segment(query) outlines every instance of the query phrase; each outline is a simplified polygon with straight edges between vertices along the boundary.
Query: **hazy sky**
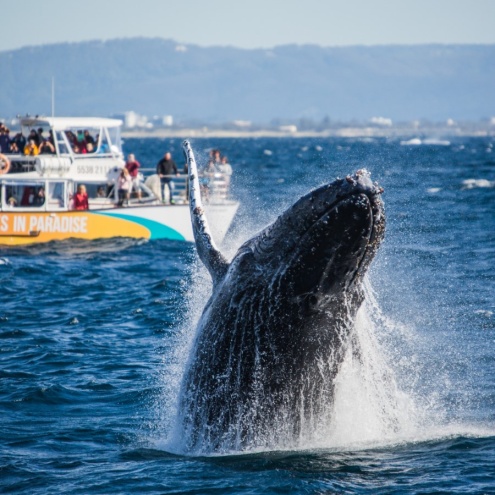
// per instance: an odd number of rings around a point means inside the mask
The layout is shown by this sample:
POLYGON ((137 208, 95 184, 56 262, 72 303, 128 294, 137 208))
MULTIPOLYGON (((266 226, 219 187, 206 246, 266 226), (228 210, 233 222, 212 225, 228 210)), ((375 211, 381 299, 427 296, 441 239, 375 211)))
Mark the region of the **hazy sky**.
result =
POLYGON ((1 24, 0 51, 32 45, 60 42, 142 36, 159 37, 205 46, 228 45, 245 48, 268 47, 292 43, 302 44, 308 43, 326 46, 351 45, 442 43, 495 43, 495 0, 246 0, 242 2, 233 0, 41 0, 0 0, 1 24))

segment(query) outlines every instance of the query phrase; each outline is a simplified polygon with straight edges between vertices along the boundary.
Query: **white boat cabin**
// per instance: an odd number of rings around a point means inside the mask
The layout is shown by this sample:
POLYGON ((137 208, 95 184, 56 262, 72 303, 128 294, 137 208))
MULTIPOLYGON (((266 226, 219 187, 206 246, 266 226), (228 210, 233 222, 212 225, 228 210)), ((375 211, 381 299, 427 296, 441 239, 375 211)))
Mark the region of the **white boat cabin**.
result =
MULTIPOLYGON (((4 154, 10 164, 0 177, 1 211, 21 210, 60 211, 71 209, 71 199, 79 185, 85 185, 89 200, 89 209, 114 208, 119 201, 116 183, 121 170, 125 166, 120 132, 122 121, 117 119, 49 117, 37 118, 26 117, 21 120, 21 131, 12 140, 21 142, 10 153, 4 154), (35 141, 36 151, 30 151, 30 140, 35 141)), ((142 185, 142 202, 147 203, 158 201, 150 189, 142 185)))

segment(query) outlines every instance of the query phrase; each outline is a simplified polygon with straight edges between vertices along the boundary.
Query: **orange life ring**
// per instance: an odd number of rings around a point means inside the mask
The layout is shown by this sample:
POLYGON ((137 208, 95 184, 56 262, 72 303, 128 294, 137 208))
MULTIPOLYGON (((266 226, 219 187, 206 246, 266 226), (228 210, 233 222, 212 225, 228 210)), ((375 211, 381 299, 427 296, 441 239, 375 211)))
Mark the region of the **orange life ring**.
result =
POLYGON ((0 154, 0 175, 8 173, 10 169, 11 163, 7 156, 0 154))

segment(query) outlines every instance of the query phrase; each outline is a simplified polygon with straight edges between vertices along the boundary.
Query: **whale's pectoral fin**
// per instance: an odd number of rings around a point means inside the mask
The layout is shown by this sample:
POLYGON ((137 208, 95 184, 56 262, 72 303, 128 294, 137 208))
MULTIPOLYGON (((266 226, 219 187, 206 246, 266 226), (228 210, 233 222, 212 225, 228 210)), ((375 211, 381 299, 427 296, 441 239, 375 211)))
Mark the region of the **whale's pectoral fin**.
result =
POLYGON ((228 263, 226 259, 216 247, 209 229, 204 211, 201 206, 191 207, 191 217, 196 245, 197 251, 200 258, 210 273, 214 283, 218 282, 225 274, 228 268, 228 263))
POLYGON ((218 282, 225 274, 228 268, 228 262, 217 248, 212 237, 208 224, 202 202, 196 161, 190 144, 187 140, 183 142, 183 149, 187 161, 189 174, 189 201, 192 225, 197 251, 200 258, 210 273, 214 283, 218 282))

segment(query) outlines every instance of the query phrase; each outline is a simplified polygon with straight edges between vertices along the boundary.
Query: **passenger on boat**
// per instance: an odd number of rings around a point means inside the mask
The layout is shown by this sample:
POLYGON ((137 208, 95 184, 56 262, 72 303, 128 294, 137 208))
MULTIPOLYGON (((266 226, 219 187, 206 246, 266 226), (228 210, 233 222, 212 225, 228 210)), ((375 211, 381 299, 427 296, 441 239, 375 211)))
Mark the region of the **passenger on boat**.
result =
POLYGON ((201 193, 206 203, 209 199, 210 191, 210 184, 217 170, 215 166, 214 162, 211 158, 200 174, 199 181, 200 185, 201 193))
POLYGON ((47 139, 41 143, 41 144, 39 148, 39 154, 55 154, 55 148, 53 144, 47 139))
POLYGON ((224 179, 227 189, 230 185, 231 178, 232 174, 233 173, 232 168, 228 161, 228 159, 226 156, 222 156, 221 161, 217 168, 220 173, 222 174, 222 178, 224 179))
POLYGON ((77 189, 77 192, 74 196, 74 209, 77 210, 85 210, 89 209, 88 195, 86 190, 86 186, 82 184, 80 184, 77 189))
POLYGON ((135 158, 135 154, 129 154, 127 160, 125 167, 128 171, 132 181, 132 186, 130 192, 135 191, 139 200, 140 200, 142 195, 141 190, 140 182, 139 169, 141 165, 135 158))
POLYGON ((212 159, 215 166, 218 170, 218 168, 221 164, 221 153, 219 149, 214 149, 212 152, 212 159))
POLYGON ((97 152, 103 154, 105 154, 109 152, 108 144, 106 143, 102 143, 98 149, 97 152))
POLYGON ((43 135, 43 130, 40 126, 37 131, 38 138, 37 145, 40 146, 41 144, 45 139, 45 137, 43 135))
POLYGON ((124 167, 121 171, 117 182, 119 202, 118 200, 118 206, 128 205, 130 196, 130 191, 132 187, 132 179, 129 172, 127 168, 124 167))
POLYGON ((163 196, 163 202, 166 202, 165 185, 168 189, 168 191, 170 200, 170 204, 174 204, 173 195, 175 185, 171 177, 173 175, 179 176, 178 169, 176 164, 172 157, 170 152, 166 152, 163 158, 158 162, 156 170, 160 178, 162 188, 163 196))
POLYGON ((92 148, 94 149, 95 145, 95 140, 91 135, 89 132, 89 130, 85 129, 83 135, 84 135, 84 139, 86 143, 86 145, 91 144, 92 144, 92 148))
POLYGON ((17 143, 14 141, 12 141, 10 145, 10 153, 15 154, 20 153, 17 143))
POLYGON ((27 139, 30 140, 34 140, 36 146, 39 146, 40 142, 38 133, 33 129, 31 129, 27 139))
POLYGON ((226 156, 222 156, 220 165, 217 167, 220 173, 224 174, 230 178, 232 174, 232 168, 226 156))
POLYGON ((1 124, 0 127, 0 153, 9 153, 11 152, 10 141, 10 137, 9 135, 10 131, 5 125, 1 124))
POLYGON ((11 152, 16 152, 20 152, 19 153, 23 151, 26 145, 26 139, 24 135, 20 132, 14 136, 14 137, 11 142, 11 148, 11 152), (12 147, 15 144, 17 148, 16 151, 15 151, 12 147))
POLYGON ((106 197, 105 188, 103 186, 99 186, 97 190, 97 197, 100 198, 104 198, 106 197))
POLYGON ((39 150, 34 139, 30 139, 28 143, 24 148, 24 155, 35 156, 39 154, 39 150))
POLYGON ((21 206, 32 206, 34 202, 34 188, 30 186, 26 186, 24 189, 23 194, 21 200, 21 206))
POLYGON ((74 149, 74 147, 77 143, 77 138, 75 134, 72 131, 68 130, 64 132, 65 133, 68 140, 72 149, 74 149))
POLYGON ((84 134, 82 130, 78 130, 77 133, 77 144, 79 148, 79 153, 84 154, 88 153, 87 152, 87 142, 86 142, 84 134))
POLYGON ((45 190, 43 187, 39 187, 37 192, 34 198, 34 200, 33 202, 35 206, 42 206, 45 202, 45 190))

